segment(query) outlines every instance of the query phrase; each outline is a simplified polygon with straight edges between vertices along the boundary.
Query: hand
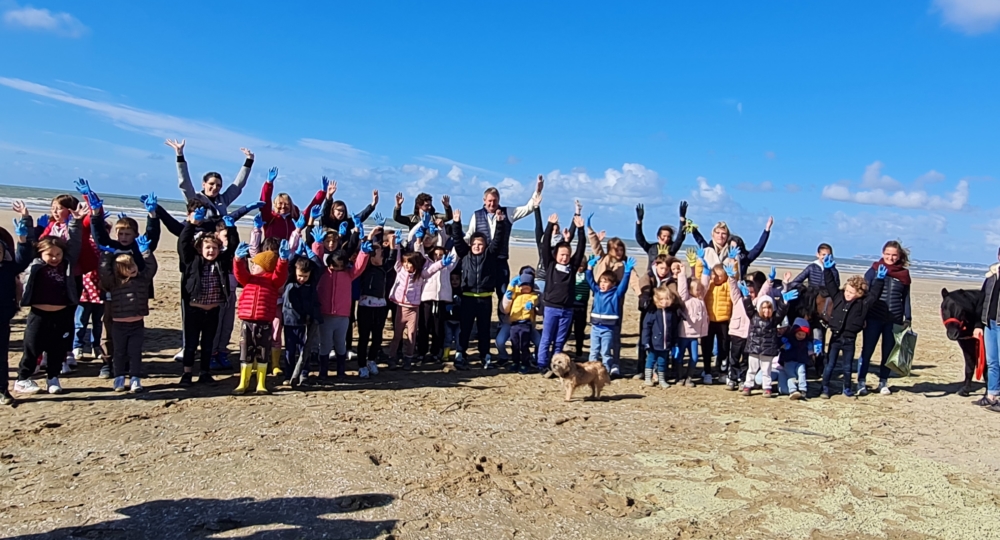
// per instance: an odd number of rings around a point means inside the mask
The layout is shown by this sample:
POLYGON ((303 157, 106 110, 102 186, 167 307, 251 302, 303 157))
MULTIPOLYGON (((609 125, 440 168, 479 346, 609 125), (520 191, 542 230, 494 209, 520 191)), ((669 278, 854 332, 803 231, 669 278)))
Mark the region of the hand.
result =
POLYGON ((386 222, 386 218, 385 218, 379 213, 375 213, 374 215, 374 219, 378 227, 384 227, 386 222))
POLYGON ((791 272, 786 271, 783 276, 783 283, 787 284, 791 282, 792 280, 792 276, 791 272))
POLYGON ((311 208, 310 212, 310 216, 314 221, 319 220, 322 216, 322 206, 317 204, 311 208))
POLYGON ((19 237, 28 237, 28 228, 27 224, 21 219, 17 218, 13 218, 14 236, 19 237))
POLYGON ((455 256, 451 254, 447 254, 442 260, 442 265, 445 267, 451 266, 455 261, 455 256))
POLYGON ((624 270, 625 274, 631 273, 634 268, 636 264, 635 258, 629 257, 624 264, 624 270))
POLYGON ((823 259, 823 269, 832 269, 835 265, 835 261, 832 254, 826 254, 823 259))
POLYGON ((749 298, 750 296, 750 292, 745 282, 744 281, 740 281, 739 283, 738 281, 738 288, 744 298, 749 298))
POLYGON ((200 223, 204 221, 206 217, 207 213, 207 209, 204 207, 198 207, 193 213, 193 221, 196 223, 200 223))
POLYGON ((289 246, 289 243, 287 239, 283 239, 280 244, 278 252, 280 259, 286 261, 290 259, 291 253, 289 246))
POLYGON ((428 230, 428 231, 431 236, 435 236, 439 234, 439 230, 437 226, 433 224, 431 224, 428 230))
POLYGON ((582 213, 582 205, 578 198, 574 203, 575 207, 575 214, 573 215, 581 215, 582 213))
POLYGON ((453 211, 453 219, 454 223, 461 223, 461 219, 462 215, 461 210, 455 209, 453 211))
POLYGON ((534 308, 534 305, 532 301, 528 301, 525 305, 525 308, 530 311, 531 310, 534 308))
POLYGON ((264 219, 262 215, 258 214, 254 216, 253 223, 253 227, 256 229, 263 229, 264 225, 264 219))
POLYGON ((346 236, 348 233, 348 223, 345 221, 340 224, 340 225, 338 229, 338 234, 341 236, 346 236))
POLYGON ((296 255, 302 257, 307 257, 308 253, 307 249, 306 242, 301 240, 297 243, 297 247, 295 251, 296 255))
POLYGON ((768 275, 768 280, 773 282, 776 277, 776 267, 772 266, 768 275))
POLYGON ((366 240, 361 243, 360 250, 364 253, 369 254, 373 252, 374 250, 372 242, 366 240))
POLYGON ((766 224, 765 229, 766 231, 770 232, 774 222, 774 220, 773 215, 771 218, 770 216, 766 224))
POLYGON ((97 246, 99 250, 100 251, 105 253, 116 254, 117 252, 116 250, 108 246, 106 246, 98 244, 97 246))
POLYGON ((688 248, 685 253, 686 253, 686 257, 688 265, 692 267, 696 265, 698 261, 698 258, 695 249, 691 248, 688 248))
POLYGON ((598 232, 596 235, 599 241, 602 242, 605 240, 606 236, 606 231, 601 230, 603 231, 598 232))
POLYGON ((695 251, 697 256, 699 260, 704 260, 705 258, 705 253, 706 253, 704 248, 698 247, 695 251))
POLYGON ((817 340, 813 340, 812 346, 813 350, 814 355, 821 355, 822 353, 823 347, 823 343, 821 340, 815 339, 817 340))
POLYGON ((245 157, 250 160, 254 160, 254 153, 250 150, 246 148, 240 148, 241 152, 244 153, 245 157))
POLYGON ((148 253, 150 249, 151 243, 148 237, 144 234, 135 239, 135 244, 139 247, 140 253, 148 253))
POLYGON ((724 269, 728 277, 733 278, 737 277, 736 276, 736 271, 734 266, 732 263, 728 263, 724 265, 724 269))
POLYGON ((637 204, 636 209, 637 222, 641 223, 644 219, 644 205, 640 203, 641 204, 637 204))
POLYGON ((38 219, 36 223, 38 227, 45 228, 48 226, 50 219, 48 215, 43 215, 38 218, 38 219))
POLYGON ((432 217, 430 213, 424 213, 421 217, 421 223, 424 228, 429 228, 429 227, 432 222, 432 217))
POLYGON ((325 236, 325 231, 319 226, 314 226, 310 231, 310 235, 311 235, 315 243, 322 243, 325 236))
POLYGON ((125 219, 128 217, 127 213, 123 212, 120 212, 117 217, 118 217, 119 220, 125 219))
POLYGON ((155 213, 158 205, 158 201, 157 197, 153 191, 147 195, 141 195, 139 199, 142 204, 143 204, 145 209, 151 214, 155 213))
POLYGON ((570 234, 570 230, 568 228, 564 228, 562 231, 563 240, 567 242, 570 242, 572 238, 570 234))
POLYGON ((983 337, 983 329, 979 328, 975 328, 973 332, 973 336, 978 339, 983 337))
POLYGON ((396 207, 400 207, 401 208, 404 201, 405 200, 403 195, 401 192, 397 192, 395 196, 395 203, 396 207))
POLYGON ((679 207, 679 215, 682 221, 686 221, 686 214, 688 207, 688 203, 685 201, 681 201, 679 207))
POLYGON ((361 232, 360 232, 363 228, 363 221, 360 216, 356 214, 352 216, 352 221, 356 228, 359 229, 359 234, 361 234, 361 232))
POLYGON ((401 246, 403 238, 402 239, 402 234, 396 234, 394 240, 395 245, 397 248, 401 246))
POLYGON ((540 194, 543 190, 544 186, 544 176, 540 173, 537 178, 535 192, 540 194))
POLYGON ((227 228, 230 228, 235 227, 235 221, 232 217, 227 215, 222 218, 223 222, 227 228))
POLYGON ((798 298, 799 294, 798 289, 792 289, 782 294, 782 299, 787 303, 798 298))
POLYGON ((414 235, 416 239, 422 239, 425 235, 425 229, 421 225, 416 231, 414 235))
POLYGON ((578 229, 582 228, 584 227, 584 223, 583 218, 579 215, 575 215, 573 219, 573 225, 578 229))
POLYGON ((272 167, 269 171, 266 182, 270 184, 274 184, 273 183, 277 177, 278 173, 278 168, 276 167, 272 167))
POLYGON ((698 225, 691 220, 686 218, 683 228, 684 232, 689 234, 698 229, 698 225))
POLYGON ((786 350, 790 350, 791 348, 791 344, 787 338, 782 336, 781 340, 782 344, 782 349, 786 350))
POLYGON ((259 201, 255 203, 247 206, 247 210, 248 212, 258 210, 264 207, 267 204, 263 201, 259 201))
POLYGON ((180 141, 167 139, 164 143, 169 146, 175 150, 177 156, 183 156, 183 151, 187 140, 182 140, 180 141))
POLYGON ((379 201, 379 193, 377 189, 374 189, 372 193, 372 205, 373 207, 377 206, 377 205, 379 201))
POLYGON ((85 199, 91 210, 96 211, 100 210, 103 206, 103 202, 96 193, 92 192, 92 191, 85 195, 85 199))
POLYGON ((878 269, 877 271, 876 278, 880 280, 884 279, 886 277, 887 273, 887 269, 884 265, 880 264, 878 269))
POLYGON ((586 219, 586 226, 588 229, 593 230, 592 223, 592 219, 595 214, 591 212, 586 219))
POLYGON ((511 280, 510 285, 511 288, 516 288, 520 285, 521 281, 520 280, 520 276, 516 276, 511 280))
POLYGON ((513 298, 513 291, 511 290, 507 290, 504 295, 507 300, 512 300, 513 298))
POLYGON ((729 249, 728 254, 728 258, 735 260, 739 260, 740 254, 741 252, 739 247, 738 246, 734 246, 729 249))
POLYGON ((506 219, 506 217, 503 211, 498 210, 495 214, 497 223, 502 222, 506 219))
POLYGON ((597 263, 598 263, 599 259, 596 255, 591 255, 588 259, 587 265, 589 269, 593 270, 597 263))
POLYGON ((245 242, 241 242, 238 246, 235 252, 235 257, 238 259, 246 259, 250 252, 250 248, 249 244, 245 242))
POLYGON ((558 223, 558 213, 554 213, 549 216, 548 221, 549 224, 554 224, 558 223))
POLYGON ((443 208, 450 208, 451 204, 450 203, 450 196, 448 195, 444 195, 441 197, 441 201, 443 208))
POLYGON ((71 210, 70 215, 67 219, 67 223, 68 222, 73 219, 81 220, 85 218, 91 211, 91 209, 88 205, 86 201, 81 201, 76 210, 71 210))
MULTIPOLYGON (((301 230, 305 228, 307 224, 306 214, 302 213, 299 218, 295 220, 295 225, 296 229, 301 230)), ((255 216, 255 228, 257 225, 257 220, 255 216)))
POLYGON ((19 200, 12 201, 12 210, 23 217, 30 215, 28 210, 26 206, 23 201, 19 200))
POLYGON ((323 192, 328 195, 329 187, 329 181, 327 176, 322 176, 321 179, 323 192))

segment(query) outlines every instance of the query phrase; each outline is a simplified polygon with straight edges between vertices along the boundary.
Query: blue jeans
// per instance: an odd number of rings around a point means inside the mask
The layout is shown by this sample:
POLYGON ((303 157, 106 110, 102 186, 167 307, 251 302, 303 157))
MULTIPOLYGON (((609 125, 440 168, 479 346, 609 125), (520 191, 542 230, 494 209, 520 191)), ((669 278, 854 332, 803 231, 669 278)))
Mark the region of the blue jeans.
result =
POLYGON ((682 361, 686 352, 690 354, 689 368, 695 368, 698 361, 699 338, 679 338, 679 350, 676 356, 677 364, 679 368, 683 369, 683 365, 682 361))
POLYGON ((870 366, 871 360, 880 337, 882 344, 881 350, 882 354, 879 375, 880 382, 889 379, 890 371, 886 364, 895 344, 894 331, 894 323, 890 321, 882 321, 867 319, 863 334, 863 340, 862 351, 858 371, 858 384, 863 385, 870 366))
MULTIPOLYGON (((499 360, 508 360, 510 357, 507 350, 507 344, 511 339, 511 325, 509 321, 509 315, 501 313, 498 317, 499 321, 495 343, 498 353, 499 360)), ((540 334, 532 324, 531 331, 531 341, 537 351, 540 339, 540 334)))
POLYGON ((668 359, 668 351, 658 351, 650 349, 647 353, 645 365, 645 369, 654 369, 659 373, 665 372, 668 359))
POLYGON ((787 361, 782 369, 778 373, 779 377, 779 393, 786 394, 790 394, 797 391, 804 393, 807 391, 806 370, 805 364, 799 362, 787 361))
POLYGON ((455 350, 459 350, 460 321, 446 320, 444 323, 444 341, 442 346, 445 348, 449 348, 455 350))
POLYGON ((569 332, 573 317, 573 309, 545 306, 544 311, 544 317, 543 328, 538 349, 538 367, 543 370, 549 367, 553 354, 562 352, 569 335, 569 332))
POLYGON ((73 342, 72 349, 83 349, 85 344, 93 347, 99 345, 102 337, 104 304, 82 303, 77 306, 75 313, 75 332, 73 342), (91 330, 88 333, 88 324, 91 330))
POLYGON ((839 335, 834 335, 831 339, 827 351, 828 356, 822 375, 822 387, 828 390, 835 370, 842 369, 843 375, 843 389, 851 389, 852 373, 851 367, 854 361, 854 355, 856 348, 856 338, 839 335))
POLYGON ((997 322, 991 320, 984 330, 984 335, 986 358, 988 394, 993 397, 1000 395, 1000 327, 997 322))
POLYGON ((612 353, 612 349, 615 333, 615 327, 591 324, 591 329, 590 340, 591 344, 590 361, 596 361, 600 360, 609 371, 614 367, 617 367, 617 363, 614 359, 612 353))

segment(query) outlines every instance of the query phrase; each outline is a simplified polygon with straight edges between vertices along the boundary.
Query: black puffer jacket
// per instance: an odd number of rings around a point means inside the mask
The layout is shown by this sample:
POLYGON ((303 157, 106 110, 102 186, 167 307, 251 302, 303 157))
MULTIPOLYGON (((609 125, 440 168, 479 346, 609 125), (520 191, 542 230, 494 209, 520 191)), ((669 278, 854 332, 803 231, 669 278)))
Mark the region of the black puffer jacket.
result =
MULTIPOLYGON (((910 305, 910 286, 892 277, 886 277, 884 285, 878 298, 873 303, 868 313, 868 319, 901 324, 905 321, 912 321, 910 305)), ((864 274, 870 290, 874 287, 876 271, 871 268, 864 274)))
POLYGON ((221 277, 222 292, 223 298, 228 298, 230 293, 230 276, 233 270, 233 261, 236 248, 240 242, 237 227, 231 227, 227 229, 227 245, 214 261, 206 261, 197 250, 195 237, 198 232, 198 226, 187 222, 178 239, 180 261, 182 268, 182 297, 185 302, 189 302, 201 294, 202 269, 207 265, 215 265, 217 271, 221 277))
POLYGON ((384 259, 382 266, 376 266, 369 262, 364 271, 358 279, 360 283, 360 295, 383 299, 387 299, 388 267, 384 259))
POLYGON ((861 298, 857 298, 849 302, 844 298, 844 292, 837 287, 834 282, 835 277, 830 268, 824 271, 825 286, 833 303, 829 326, 834 336, 842 335, 849 338, 854 338, 864 327, 865 320, 871 307, 881 295, 885 280, 875 280, 867 294, 861 298))
POLYGON ((498 257, 503 246, 506 245, 511 227, 510 220, 497 221, 496 233, 487 246, 485 251, 478 255, 472 254, 471 247, 462 235, 461 223, 456 221, 452 229, 453 234, 454 248, 461 260, 462 292, 469 293, 487 293, 496 291, 496 281, 500 276, 498 257))
POLYGON ((746 347, 746 352, 751 355, 758 356, 778 356, 781 350, 781 344, 777 330, 778 326, 784 318, 788 308, 787 304, 779 298, 775 300, 774 313, 770 319, 765 319, 760 316, 755 307, 753 301, 748 298, 744 298, 744 306, 750 321, 749 335, 746 347))

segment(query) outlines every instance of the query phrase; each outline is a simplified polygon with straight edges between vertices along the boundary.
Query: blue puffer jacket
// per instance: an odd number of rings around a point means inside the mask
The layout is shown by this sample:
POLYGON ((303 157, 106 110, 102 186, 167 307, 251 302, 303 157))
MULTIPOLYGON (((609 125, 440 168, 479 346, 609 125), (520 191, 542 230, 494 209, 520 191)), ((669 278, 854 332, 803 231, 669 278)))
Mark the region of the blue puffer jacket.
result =
MULTIPOLYGON (((799 287, 808 279, 810 287, 817 287, 821 289, 825 289, 825 284, 824 269, 821 263, 814 261, 801 271, 789 284, 785 284, 784 290, 789 290, 799 287)), ((831 269, 835 278, 835 285, 839 290, 840 282, 839 271, 835 267, 831 269)))
POLYGON ((664 351, 670 351, 676 343, 679 335, 679 325, 682 318, 678 306, 672 306, 665 309, 657 309, 644 315, 640 340, 647 350, 664 351))
POLYGON ((613 326, 620 325, 622 300, 628 289, 630 273, 626 273, 624 277, 616 288, 604 292, 600 291, 599 284, 595 281, 592 270, 588 268, 586 272, 586 278, 593 295, 593 302, 591 312, 591 325, 613 326))

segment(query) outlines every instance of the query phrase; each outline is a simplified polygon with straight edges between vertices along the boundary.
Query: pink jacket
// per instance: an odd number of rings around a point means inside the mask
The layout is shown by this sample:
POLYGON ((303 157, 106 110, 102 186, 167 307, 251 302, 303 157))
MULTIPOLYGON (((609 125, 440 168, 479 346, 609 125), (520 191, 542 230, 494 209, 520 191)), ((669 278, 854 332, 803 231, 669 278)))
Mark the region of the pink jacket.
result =
POLYGON ((419 306, 426 281, 442 270, 443 266, 441 261, 424 265, 421 275, 406 272, 403 266, 401 254, 397 253, 395 267, 397 275, 389 296, 390 300, 399 305, 413 307, 419 306))
POLYGON ((323 315, 349 317, 352 295, 352 283, 366 268, 368 261, 368 254, 363 252, 358 255, 353 267, 342 271, 333 271, 329 268, 325 268, 320 278, 317 290, 323 315))
POLYGON ((682 322, 680 330, 680 338, 700 338, 708 335, 709 319, 708 311, 704 301, 704 296, 707 291, 710 275, 702 274, 701 282, 703 286, 701 297, 695 297, 690 294, 686 270, 679 275, 677 287, 680 298, 685 303, 686 317, 682 322))
MULTIPOLYGON (((456 257, 452 264, 441 269, 442 270, 427 278, 421 296, 421 301, 434 301, 451 302, 453 298, 453 294, 450 277, 459 259, 456 257)), ((428 258, 425 267, 432 264, 428 258)))
MULTIPOLYGON (((734 277, 730 277, 729 280, 730 293, 732 301, 732 316, 730 320, 729 335, 747 339, 749 334, 750 322, 743 303, 743 296, 734 277)), ((771 287, 771 281, 767 280, 758 293, 758 296, 769 294, 771 287)))

